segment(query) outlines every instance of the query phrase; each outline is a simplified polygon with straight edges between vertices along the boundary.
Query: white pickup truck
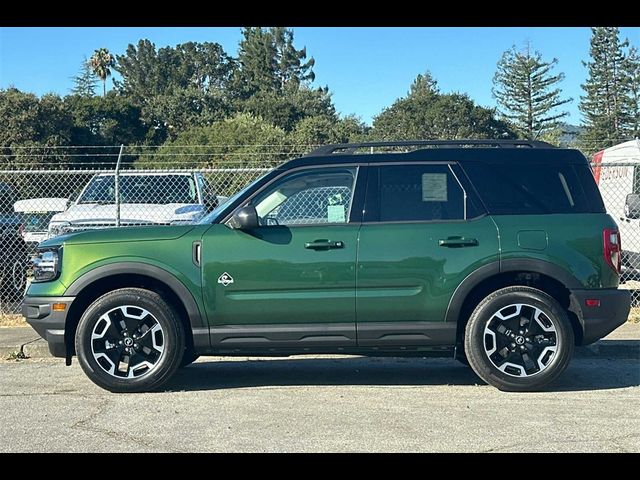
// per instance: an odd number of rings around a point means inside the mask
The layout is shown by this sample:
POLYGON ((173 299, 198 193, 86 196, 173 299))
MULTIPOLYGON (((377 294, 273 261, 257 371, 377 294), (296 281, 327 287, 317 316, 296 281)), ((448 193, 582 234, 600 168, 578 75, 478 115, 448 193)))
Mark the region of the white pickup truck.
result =
POLYGON ((67 210, 53 216, 48 227, 48 236, 51 237, 82 230, 119 226, 163 225, 193 223, 217 206, 218 200, 207 181, 201 173, 161 172, 121 172, 119 176, 119 222, 117 222, 118 206, 115 201, 115 175, 111 173, 102 173, 94 176, 67 210))

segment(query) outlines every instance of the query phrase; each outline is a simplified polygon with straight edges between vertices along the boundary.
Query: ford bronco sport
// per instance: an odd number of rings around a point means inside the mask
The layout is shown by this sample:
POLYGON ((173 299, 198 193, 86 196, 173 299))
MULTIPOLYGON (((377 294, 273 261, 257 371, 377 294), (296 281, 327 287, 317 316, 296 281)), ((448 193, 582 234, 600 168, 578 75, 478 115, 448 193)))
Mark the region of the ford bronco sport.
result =
POLYGON ((332 145, 286 163, 244 188, 195 225, 111 229, 67 234, 41 243, 35 263, 35 276, 24 302, 23 315, 48 343, 52 354, 70 360, 74 354, 93 383, 114 392, 133 392, 160 388, 177 370, 202 355, 282 355, 329 353, 373 355, 453 356, 470 365, 482 380, 504 391, 532 391, 546 386, 565 370, 576 345, 590 344, 626 321, 630 306, 629 291, 618 290, 621 246, 618 228, 606 211, 586 158, 576 150, 555 148, 543 142, 491 141, 434 141, 332 145))

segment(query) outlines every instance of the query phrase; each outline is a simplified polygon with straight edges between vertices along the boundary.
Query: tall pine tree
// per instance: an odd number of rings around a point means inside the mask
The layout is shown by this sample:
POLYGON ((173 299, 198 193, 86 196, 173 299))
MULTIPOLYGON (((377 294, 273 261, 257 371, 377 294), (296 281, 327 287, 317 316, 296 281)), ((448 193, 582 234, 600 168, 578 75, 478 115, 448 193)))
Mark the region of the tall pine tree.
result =
POLYGON ((98 82, 98 78, 93 71, 91 65, 85 55, 80 72, 75 76, 73 78, 74 86, 71 90, 71 94, 86 97, 91 97, 95 96, 96 83, 98 82))
POLYGON ((492 92, 498 103, 501 115, 510 122, 521 137, 528 139, 535 139, 559 127, 559 120, 569 114, 565 111, 558 111, 557 108, 572 101, 572 99, 561 99, 561 90, 556 86, 565 78, 563 73, 556 74, 552 72, 558 61, 555 57, 550 61, 545 61, 539 51, 531 53, 529 43, 523 51, 518 51, 515 46, 505 52, 497 65, 492 92))
POLYGON ((624 63, 624 69, 626 77, 626 83, 628 87, 628 93, 625 98, 626 112, 629 118, 629 124, 627 128, 627 135, 634 138, 640 137, 640 55, 636 47, 631 47, 624 63))
POLYGON ((583 114, 583 132, 580 139, 581 147, 589 153, 617 144, 627 139, 630 125, 629 106, 629 79, 625 71, 625 66, 627 62, 624 50, 628 45, 628 41, 621 41, 619 37, 619 29, 615 27, 594 27, 592 31, 592 35, 590 43, 590 61, 582 64, 588 68, 588 80, 582 85, 585 95, 581 97, 579 108, 583 114))
POLYGON ((281 92, 292 83, 295 87, 305 82, 313 82, 314 78, 313 68, 315 61, 311 58, 305 62, 307 56, 306 48, 296 49, 293 44, 294 36, 292 29, 280 27, 274 27, 266 29, 259 27, 243 28, 243 38, 240 43, 238 58, 241 66, 237 80, 239 89, 245 97, 259 91, 281 92))

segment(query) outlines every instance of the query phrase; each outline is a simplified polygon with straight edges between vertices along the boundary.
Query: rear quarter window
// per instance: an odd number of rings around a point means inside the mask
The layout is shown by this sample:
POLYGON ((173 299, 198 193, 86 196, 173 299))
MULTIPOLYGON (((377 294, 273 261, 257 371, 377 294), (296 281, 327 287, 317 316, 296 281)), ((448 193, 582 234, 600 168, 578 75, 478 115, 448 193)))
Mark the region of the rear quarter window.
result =
POLYGON ((595 195, 600 198, 594 181, 589 171, 588 166, 584 166, 585 172, 577 172, 583 166, 567 164, 560 165, 548 164, 495 164, 479 162, 469 162, 463 167, 485 204, 490 214, 500 215, 517 214, 588 213, 597 211, 597 206, 593 206, 587 194, 594 196, 594 192, 584 192, 583 183, 588 183, 596 189, 595 195))

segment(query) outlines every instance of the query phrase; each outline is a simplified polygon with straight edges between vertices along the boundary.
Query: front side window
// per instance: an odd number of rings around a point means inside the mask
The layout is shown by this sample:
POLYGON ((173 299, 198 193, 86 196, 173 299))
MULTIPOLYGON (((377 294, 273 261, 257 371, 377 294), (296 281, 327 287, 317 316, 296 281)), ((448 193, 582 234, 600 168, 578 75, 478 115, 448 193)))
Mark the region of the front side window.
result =
POLYGON ((346 167, 344 168, 329 168, 318 170, 293 173, 276 181, 264 191, 257 195, 252 202, 255 207, 259 217, 260 224, 265 226, 274 225, 287 225, 285 226, 316 224, 345 223, 349 221, 351 201, 356 174, 356 167, 346 167))
POLYGON ((466 201, 464 190, 448 164, 426 165, 389 165, 377 167, 377 198, 368 197, 378 203, 377 208, 370 209, 369 201, 366 208, 372 211, 378 211, 377 218, 371 220, 383 222, 464 220, 470 216, 466 209, 471 209, 472 205, 466 201))

